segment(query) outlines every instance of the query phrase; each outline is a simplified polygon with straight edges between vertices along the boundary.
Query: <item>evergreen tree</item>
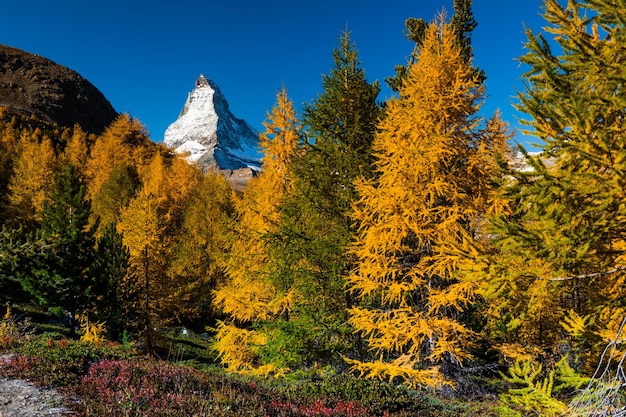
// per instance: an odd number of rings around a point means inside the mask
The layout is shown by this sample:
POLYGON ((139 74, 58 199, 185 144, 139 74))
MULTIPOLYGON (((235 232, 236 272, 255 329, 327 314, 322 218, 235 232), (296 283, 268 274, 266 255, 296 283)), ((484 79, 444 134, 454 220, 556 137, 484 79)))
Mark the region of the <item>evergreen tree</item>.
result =
POLYGON ((78 311, 90 309, 93 300, 92 287, 94 282, 91 268, 94 261, 94 239, 93 230, 88 227, 88 220, 90 212, 90 203, 85 198, 86 188, 80 174, 72 164, 65 164, 56 180, 49 202, 45 203, 42 215, 39 238, 29 243, 35 247, 37 253, 28 260, 29 267, 22 271, 21 282, 23 286, 36 300, 45 305, 63 307, 69 314, 73 332, 74 328, 73 318, 78 311))
POLYGON ((267 345, 268 352, 278 352, 277 357, 289 358, 289 365, 336 360, 339 353, 351 348, 353 341, 352 329, 347 324, 347 311, 350 301, 344 290, 346 272, 350 269, 350 260, 346 255, 352 223, 348 216, 355 194, 353 182, 357 176, 370 176, 372 169, 371 145, 380 111, 375 99, 379 92, 378 82, 368 83, 354 44, 348 32, 340 34, 340 46, 333 51, 334 66, 328 74, 322 76, 323 91, 312 103, 305 105, 302 118, 308 138, 304 148, 304 155, 293 164, 293 191, 287 195, 282 206, 279 227, 270 245, 270 259, 273 286, 282 292, 294 291, 293 302, 288 315, 282 320, 273 322, 276 346, 267 345))
POLYGON ((486 123, 477 113, 483 99, 484 88, 463 54, 452 25, 444 22, 444 15, 427 28, 416 62, 412 64, 399 92, 399 97, 387 103, 386 114, 379 126, 374 145, 376 174, 372 179, 360 178, 356 186, 360 198, 354 206, 353 218, 360 225, 350 252, 358 260, 349 278, 350 290, 360 298, 360 304, 350 309, 350 322, 363 335, 375 358, 351 361, 355 369, 369 377, 393 379, 399 377, 409 384, 432 386, 449 383, 439 368, 443 364, 457 366, 469 358, 474 334, 462 321, 462 312, 475 299, 476 281, 461 278, 458 271, 472 262, 471 256, 481 244, 480 221, 492 207, 492 179, 497 173, 497 155, 506 150, 507 135, 497 117, 486 123))
POLYGON ((486 260, 484 272, 489 286, 490 331, 514 357, 519 352, 541 355, 549 365, 557 346, 575 346, 574 352, 588 358, 587 366, 593 367, 596 360, 589 350, 590 345, 602 350, 605 340, 611 340, 626 312, 622 287, 626 278, 625 180, 626 156, 625 128, 626 34, 626 9, 623 1, 569 1, 565 7, 554 0, 546 0, 544 14, 551 39, 528 31, 527 54, 520 59, 529 66, 526 89, 520 95, 519 109, 528 115, 529 133, 537 136, 543 144, 543 153, 535 157, 524 154, 533 171, 525 173, 516 172, 502 190, 513 212, 493 220, 496 251, 486 260), (567 321, 573 318, 586 325, 577 331, 577 338, 567 334, 567 321))
POLYGON ((95 279, 93 291, 95 300, 95 308, 98 319, 104 322, 108 330, 110 340, 116 340, 120 341, 123 331, 129 329, 126 318, 132 317, 132 312, 127 311, 128 306, 136 305, 136 289, 128 282, 124 280, 130 266, 130 255, 128 249, 123 243, 122 236, 117 233, 114 222, 109 224, 97 240, 94 263, 92 267, 92 273, 95 279))
MULTIPOLYGON (((453 7, 454 13, 450 22, 456 37, 456 41, 461 49, 462 56, 468 64, 473 59, 473 51, 471 45, 471 32, 476 28, 477 24, 474 18, 471 10, 472 0, 454 0, 453 7)), ((428 24, 423 19, 410 17, 406 20, 405 25, 406 26, 405 35, 407 39, 415 43, 414 48, 409 58, 409 65, 415 62, 424 39, 425 34, 428 24)), ((397 65, 395 68, 396 74, 385 79, 390 88, 397 92, 400 88, 408 73, 408 66, 404 65, 397 65)), ((486 75, 483 70, 475 67, 470 77, 477 76, 482 83, 486 79, 486 75)))
MULTIPOLYGON (((471 34, 477 26, 477 22, 474 18, 471 8, 472 4, 472 0, 454 0, 453 7, 454 13, 450 21, 453 30, 456 36, 456 41, 461 50, 461 55, 466 63, 471 63, 473 56, 473 49, 471 45, 471 34)), ((484 71, 474 66, 470 76, 475 77, 481 82, 485 82, 486 76, 484 71)))
POLYGON ((5 287, 11 282, 11 278, 13 278, 17 256, 16 254, 17 250, 17 243, 14 234, 4 226, 1 226, 0 231, 0 290, 5 291, 5 287))

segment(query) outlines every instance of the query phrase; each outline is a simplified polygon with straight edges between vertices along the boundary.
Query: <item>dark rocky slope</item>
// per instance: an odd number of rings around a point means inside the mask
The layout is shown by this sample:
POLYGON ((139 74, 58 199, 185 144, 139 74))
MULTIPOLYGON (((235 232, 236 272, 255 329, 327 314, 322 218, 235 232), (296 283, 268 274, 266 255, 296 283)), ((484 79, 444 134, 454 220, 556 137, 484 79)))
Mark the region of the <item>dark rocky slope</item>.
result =
POLYGON ((88 133, 101 133, 114 119, 118 114, 102 93, 90 82, 74 71, 43 57, 4 45, 0 45, 0 106, 8 106, 18 112, 33 114, 42 120, 62 126, 71 127, 77 123, 88 133))

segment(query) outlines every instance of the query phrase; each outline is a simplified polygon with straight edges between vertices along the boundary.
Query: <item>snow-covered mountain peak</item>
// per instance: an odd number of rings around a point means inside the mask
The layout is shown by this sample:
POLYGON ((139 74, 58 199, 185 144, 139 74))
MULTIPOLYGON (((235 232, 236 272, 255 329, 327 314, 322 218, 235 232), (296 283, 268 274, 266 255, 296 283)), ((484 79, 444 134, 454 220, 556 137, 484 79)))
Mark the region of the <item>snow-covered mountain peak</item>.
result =
POLYGON ((181 153, 188 152, 188 161, 197 163, 205 169, 234 170, 245 168, 259 169, 261 156, 258 144, 258 132, 243 120, 235 117, 230 110, 228 102, 216 83, 201 74, 196 81, 194 89, 189 93, 184 106, 177 120, 168 127, 164 136, 163 143, 181 153))
POLYGON ((200 74, 200 75, 196 81, 196 88, 200 87, 209 86, 209 84, 208 79, 203 75, 205 74, 200 74))

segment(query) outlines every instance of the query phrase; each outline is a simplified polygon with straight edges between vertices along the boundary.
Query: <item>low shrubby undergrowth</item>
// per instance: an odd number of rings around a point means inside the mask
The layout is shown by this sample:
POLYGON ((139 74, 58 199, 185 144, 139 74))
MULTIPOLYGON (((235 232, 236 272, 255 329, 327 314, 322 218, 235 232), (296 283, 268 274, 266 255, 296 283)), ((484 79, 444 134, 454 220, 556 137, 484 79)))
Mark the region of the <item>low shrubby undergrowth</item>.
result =
POLYGON ((277 379, 258 379, 233 375, 215 367, 198 368, 145 357, 134 356, 120 346, 91 346, 77 341, 59 340, 46 340, 36 338, 20 345, 1 368, 4 375, 31 379, 41 384, 60 386, 74 399, 68 406, 80 416, 180 416, 313 417, 356 417, 367 416, 386 417, 431 416, 491 416, 488 406, 474 405, 475 411, 467 403, 439 400, 432 396, 382 382, 358 379, 348 374, 326 375, 320 378, 304 378, 295 380, 277 379))
POLYGON ((132 354, 116 345, 96 346, 72 340, 64 339, 57 340, 49 338, 36 337, 13 346, 12 355, 3 368, 3 373, 8 376, 24 378, 34 381, 42 385, 63 386, 75 385, 87 371, 91 365, 105 359, 119 359, 130 356, 132 354))
POLYGON ((4 325, 0 339, 0 353, 7 353, 0 364, 0 376, 32 380, 40 385, 60 387, 70 400, 66 406, 77 415, 86 417, 97 416, 168 416, 317 417, 341 417, 476 416, 487 417, 496 415, 489 404, 475 403, 440 399, 433 395, 384 382, 360 379, 348 373, 335 374, 330 368, 292 374, 285 378, 259 378, 231 374, 194 354, 199 341, 168 339, 176 358, 170 361, 136 353, 131 343, 120 344, 103 341, 96 343, 70 339, 61 331, 39 333, 24 319, 17 320, 7 314, 2 321, 4 325), (184 357, 186 363, 173 362, 184 357), (178 354, 185 351, 193 354, 178 354))
POLYGON ((168 416, 201 415, 223 415, 235 407, 235 398, 227 398, 214 395, 214 383, 203 373, 188 367, 142 359, 118 361, 105 360, 91 366, 88 372, 82 379, 77 391, 83 401, 79 409, 86 415, 94 416, 99 415, 117 416, 136 415, 168 416))
POLYGON ((190 367, 142 359, 119 361, 103 361, 93 365, 82 379, 77 392, 82 401, 78 411, 87 416, 105 415, 110 416, 187 416, 192 415, 205 416, 240 416, 291 417, 318 416, 353 417, 373 415, 362 402, 322 398, 314 399, 306 396, 299 399, 289 398, 288 392, 279 386, 268 381, 258 381, 234 377, 216 369, 197 370, 190 367))
POLYGON ((439 400, 434 397, 382 382, 358 379, 348 374, 332 375, 315 380, 256 379, 231 375, 217 368, 196 369, 186 366, 143 359, 116 361, 106 360, 93 365, 82 379, 77 392, 82 401, 79 408, 82 415, 91 416, 103 415, 114 416, 186 416, 191 415, 224 416, 303 417, 352 417, 369 416, 392 417, 425 416, 496 416, 486 405, 471 405, 460 402, 439 400))

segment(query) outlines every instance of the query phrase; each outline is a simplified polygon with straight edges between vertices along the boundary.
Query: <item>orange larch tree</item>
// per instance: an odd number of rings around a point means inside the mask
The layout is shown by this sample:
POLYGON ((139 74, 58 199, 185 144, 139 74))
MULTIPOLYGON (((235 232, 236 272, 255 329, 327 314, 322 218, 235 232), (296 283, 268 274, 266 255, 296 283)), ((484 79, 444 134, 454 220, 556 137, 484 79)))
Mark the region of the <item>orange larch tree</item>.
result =
POLYGON ((21 225, 28 229, 32 229, 36 222, 40 221, 45 202, 48 200, 52 189, 57 168, 57 157, 51 139, 47 137, 39 138, 36 134, 28 135, 25 130, 18 144, 17 153, 17 158, 14 164, 14 172, 8 185, 9 195, 7 210, 15 223, 15 228, 21 225))
POLYGON ((268 272, 267 234, 275 231, 280 214, 279 209, 284 195, 291 188, 290 165, 300 154, 299 144, 300 140, 299 124, 292 104, 284 88, 277 94, 277 102, 264 125, 266 129, 260 136, 260 144, 264 154, 261 174, 249 183, 242 197, 236 201, 236 220, 232 232, 224 265, 227 276, 226 283, 215 291, 215 303, 222 311, 230 316, 231 320, 219 323, 215 347, 224 363, 234 370, 246 372, 268 372, 275 369, 272 365, 260 366, 257 350, 264 343, 265 335, 249 328, 251 323, 269 320, 274 316, 289 309, 290 292, 282 293, 275 288, 270 279, 268 272))
POLYGON ((492 204, 491 178, 497 170, 496 155, 506 149, 506 133, 496 118, 487 124, 477 113, 485 94, 479 76, 463 55, 452 28, 443 15, 427 28, 416 62, 411 65, 399 91, 399 97, 390 100, 373 145, 376 171, 373 179, 358 180, 355 186, 360 197, 354 206, 353 218, 359 226, 351 252, 357 259, 356 266, 349 277, 349 290, 360 298, 360 304, 350 310, 350 321, 366 340, 375 356, 361 360, 349 360, 355 369, 369 377, 390 378, 400 377, 410 385, 433 386, 451 383, 440 369, 441 365, 459 366, 469 358, 474 334, 461 320, 463 311, 475 299, 476 282, 459 279, 457 272, 480 244, 480 221, 492 204))
POLYGON ((88 183, 88 196, 91 200, 97 195, 100 189, 117 164, 130 164, 136 166, 140 174, 148 164, 155 152, 156 145, 151 141, 145 128, 138 120, 125 114, 119 116, 96 140, 91 149, 85 168, 85 173, 88 183))

